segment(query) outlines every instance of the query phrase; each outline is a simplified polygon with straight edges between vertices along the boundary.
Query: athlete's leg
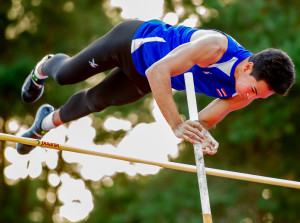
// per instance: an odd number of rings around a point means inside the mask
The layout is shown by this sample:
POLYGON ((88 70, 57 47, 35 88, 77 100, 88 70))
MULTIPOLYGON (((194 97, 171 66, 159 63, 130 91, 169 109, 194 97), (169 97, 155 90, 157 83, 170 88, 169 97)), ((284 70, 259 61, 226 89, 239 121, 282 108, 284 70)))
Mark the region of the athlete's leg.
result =
POLYGON ((106 108, 110 106, 119 106, 127 104, 135 101, 147 94, 151 91, 148 84, 144 89, 138 86, 122 71, 118 68, 115 68, 110 74, 106 76, 104 80, 97 85, 90 89, 83 90, 77 93, 70 98, 59 110, 59 115, 62 122, 66 123, 79 118, 87 115, 94 112, 99 112, 106 108))
POLYGON ((129 20, 118 25, 108 33, 91 44, 76 55, 72 57, 64 54, 50 55, 45 57, 39 62, 25 81, 22 87, 22 92, 21 97, 24 103, 33 103, 39 99, 42 96, 45 82, 48 76, 52 77, 61 85, 78 83, 98 73, 111 69, 115 67, 119 67, 128 74, 130 74, 132 70, 129 66, 133 66, 130 49, 132 39, 136 31, 143 22, 136 20, 129 20))
POLYGON ((116 67, 120 67, 120 61, 123 60, 121 53, 129 45, 136 30, 142 23, 141 21, 132 20, 121 23, 104 36, 95 41, 76 55, 72 57, 70 57, 64 54, 57 54, 42 65, 41 72, 46 75, 54 78, 56 82, 63 85, 66 84, 72 84, 80 82, 98 73, 109 70, 116 67))
MULTIPOLYGON (((34 122, 30 129, 22 136, 40 139, 45 132, 59 125, 79 118, 94 112, 101 111, 109 106, 118 106, 130 103, 139 99, 151 91, 149 84, 146 78, 137 72, 133 63, 130 50, 132 38, 138 28, 143 23, 140 21, 127 21, 118 26, 106 36, 96 41, 77 55, 71 58, 62 54, 49 58, 42 66, 42 72, 49 76, 53 76, 58 83, 63 84, 69 84, 76 83, 104 70, 117 66, 101 83, 90 89, 81 91, 71 97, 59 110, 50 112, 54 109, 49 105, 43 105, 38 111, 34 122), (95 50, 95 46, 100 46, 107 50, 103 53, 95 50), (111 46, 104 46, 105 42, 111 46), (104 67, 101 67, 100 61, 104 67)), ((17 149, 19 153, 27 153, 34 148, 31 146, 27 146, 22 144, 18 144, 17 149)), ((29 94, 28 98, 31 103, 37 100, 37 98, 29 94)), ((32 85, 22 91, 22 96, 26 94, 32 85)))
MULTIPOLYGON (((48 131, 60 125, 82 117, 94 112, 98 112, 110 106, 119 106, 133 102, 139 99, 150 92, 151 92, 148 82, 144 85, 137 84, 131 79, 119 68, 115 68, 110 74, 106 76, 104 80, 92 88, 85 90, 83 90, 70 97, 70 99, 59 109, 55 111, 51 105, 45 105, 41 106, 36 115, 35 121, 29 130, 21 136, 25 137, 40 139, 48 131)), ((35 147, 18 143, 17 146, 17 151, 21 154, 27 154, 35 147)))

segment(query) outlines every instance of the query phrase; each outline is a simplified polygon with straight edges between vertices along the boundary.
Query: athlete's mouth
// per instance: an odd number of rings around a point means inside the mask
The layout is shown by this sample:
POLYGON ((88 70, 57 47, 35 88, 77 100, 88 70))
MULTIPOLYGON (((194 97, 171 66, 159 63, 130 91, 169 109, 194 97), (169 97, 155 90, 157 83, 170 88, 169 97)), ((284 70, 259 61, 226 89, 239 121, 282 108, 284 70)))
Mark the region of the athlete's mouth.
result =
POLYGON ((246 97, 245 94, 241 93, 243 92, 238 91, 238 95, 240 95, 240 97, 245 98, 246 97))

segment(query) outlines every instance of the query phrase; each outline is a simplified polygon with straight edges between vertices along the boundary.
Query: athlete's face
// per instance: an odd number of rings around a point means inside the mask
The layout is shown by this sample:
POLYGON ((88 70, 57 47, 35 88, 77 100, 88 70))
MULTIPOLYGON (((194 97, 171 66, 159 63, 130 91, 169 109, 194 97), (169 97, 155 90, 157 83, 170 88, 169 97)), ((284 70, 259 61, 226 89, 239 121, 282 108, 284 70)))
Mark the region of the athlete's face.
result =
POLYGON ((245 98, 253 99, 260 98, 266 98, 274 94, 274 91, 269 89, 269 87, 267 83, 263 80, 258 81, 252 76, 250 75, 251 71, 252 73, 253 63, 249 62, 243 69, 236 79, 236 91, 240 97, 245 98))

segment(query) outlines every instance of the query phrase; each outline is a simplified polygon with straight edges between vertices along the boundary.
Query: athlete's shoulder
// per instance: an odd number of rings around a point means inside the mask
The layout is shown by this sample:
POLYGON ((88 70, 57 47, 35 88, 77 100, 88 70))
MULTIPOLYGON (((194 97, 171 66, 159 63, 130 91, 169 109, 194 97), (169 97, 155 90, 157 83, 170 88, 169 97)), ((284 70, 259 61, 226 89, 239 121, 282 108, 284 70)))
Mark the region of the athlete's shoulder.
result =
POLYGON ((228 44, 228 40, 226 35, 222 33, 215 30, 205 29, 197 29, 199 30, 195 31, 191 37, 191 41, 193 41, 197 42, 205 39, 212 44, 226 50, 228 44))
POLYGON ((200 51, 206 50, 209 52, 216 52, 212 54, 216 55, 213 57, 216 58, 220 59, 222 56, 226 51, 228 46, 228 42, 227 37, 223 34, 219 32, 212 30, 201 29, 197 31, 191 36, 191 43, 194 48, 197 49, 202 50, 200 51))

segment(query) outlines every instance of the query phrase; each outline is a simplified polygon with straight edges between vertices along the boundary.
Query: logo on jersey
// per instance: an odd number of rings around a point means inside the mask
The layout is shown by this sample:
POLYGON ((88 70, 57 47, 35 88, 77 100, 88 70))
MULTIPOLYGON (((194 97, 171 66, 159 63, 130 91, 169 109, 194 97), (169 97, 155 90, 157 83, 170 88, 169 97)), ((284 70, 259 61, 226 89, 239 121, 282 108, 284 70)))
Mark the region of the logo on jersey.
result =
POLYGON ((222 88, 220 89, 216 89, 220 97, 227 97, 227 95, 226 91, 222 88))
POLYGON ((209 75, 213 73, 208 71, 203 71, 204 74, 209 75))
POLYGON ((97 65, 95 62, 93 57, 92 61, 89 61, 90 66, 94 68, 98 67, 98 63, 97 65))

